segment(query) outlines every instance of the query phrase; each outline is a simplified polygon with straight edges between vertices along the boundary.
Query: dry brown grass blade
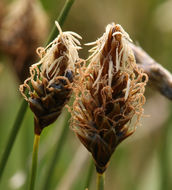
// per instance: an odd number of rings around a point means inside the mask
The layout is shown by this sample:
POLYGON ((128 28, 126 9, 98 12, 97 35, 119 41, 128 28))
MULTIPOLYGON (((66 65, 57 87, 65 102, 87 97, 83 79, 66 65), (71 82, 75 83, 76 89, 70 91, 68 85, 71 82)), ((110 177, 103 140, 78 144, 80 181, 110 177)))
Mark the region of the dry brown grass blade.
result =
POLYGON ((166 69, 161 65, 158 63, 151 57, 140 47, 137 46, 133 44, 131 44, 131 46, 133 50, 135 55, 136 61, 141 68, 148 74, 149 78, 149 85, 155 88, 163 95, 169 99, 172 100, 172 74, 166 69))

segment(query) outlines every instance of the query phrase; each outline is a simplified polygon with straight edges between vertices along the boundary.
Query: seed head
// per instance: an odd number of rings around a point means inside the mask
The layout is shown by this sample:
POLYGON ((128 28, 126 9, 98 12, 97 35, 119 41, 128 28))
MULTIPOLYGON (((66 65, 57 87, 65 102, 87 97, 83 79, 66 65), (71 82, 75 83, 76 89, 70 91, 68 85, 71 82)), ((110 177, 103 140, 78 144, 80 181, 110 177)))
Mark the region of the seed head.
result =
POLYGON ((77 38, 81 38, 79 35, 73 32, 62 32, 62 31, 58 23, 56 22, 58 28, 60 33, 54 41, 49 44, 46 48, 38 48, 37 51, 41 59, 38 63, 34 64, 30 67, 30 77, 26 80, 25 80, 24 84, 20 85, 20 89, 21 93, 28 102, 31 109, 34 113, 35 117, 35 133, 40 134, 43 128, 49 125, 55 121, 60 114, 63 107, 69 99, 72 91, 72 85, 75 73, 75 65, 79 60, 78 52, 80 43, 77 38))
POLYGON ((93 54, 88 59, 90 62, 89 66, 81 68, 80 72, 81 76, 74 89, 76 96, 73 106, 72 115, 73 117, 72 128, 82 143, 91 153, 94 159, 97 171, 102 174, 105 170, 112 154, 119 143, 129 136, 134 133, 137 122, 138 123, 139 119, 143 112, 143 108, 142 107, 145 102, 144 92, 147 79, 147 75, 137 67, 134 55, 129 45, 130 40, 129 36, 120 25, 112 23, 106 27, 106 31, 101 38, 94 42, 86 45, 96 45, 89 51, 93 54))
POLYGON ((11 58, 12 64, 21 83, 28 77, 29 73, 29 66, 31 66, 31 63, 35 62, 36 58, 35 53, 36 48, 41 44, 47 35, 48 29, 48 22, 47 16, 43 8, 38 0, 15 0, 8 6, 3 18, 0 30, 0 49, 5 53, 11 58))
POLYGON ((1 24, 4 14, 5 10, 4 12, 5 8, 5 6, 3 0, 1 0, 0 3, 0 27, 1 29, 1 24))

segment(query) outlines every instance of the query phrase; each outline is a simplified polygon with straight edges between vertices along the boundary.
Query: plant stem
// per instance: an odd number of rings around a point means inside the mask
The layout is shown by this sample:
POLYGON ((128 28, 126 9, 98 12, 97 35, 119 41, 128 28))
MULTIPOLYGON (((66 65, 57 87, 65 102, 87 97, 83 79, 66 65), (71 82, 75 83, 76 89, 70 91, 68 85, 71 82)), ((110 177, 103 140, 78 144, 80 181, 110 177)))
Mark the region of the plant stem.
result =
POLYGON ((96 190, 104 190, 104 174, 97 173, 97 177, 96 190))
POLYGON ((5 149, 0 162, 0 181, 4 170, 10 154, 12 148, 14 143, 22 122, 27 108, 27 102, 24 101, 23 100, 19 110, 13 126, 12 125, 12 130, 9 136, 5 149))
MULTIPOLYGON (((65 4, 61 12, 60 13, 60 14, 57 20, 58 20, 58 21, 61 27, 62 26, 63 26, 64 23, 73 4, 75 0, 66 0, 65 4)), ((52 31, 48 39, 47 44, 51 42, 57 35, 57 30, 56 26, 54 26, 52 31)))
POLYGON ((68 112, 67 115, 66 114, 64 125, 62 127, 62 131, 59 139, 58 140, 54 154, 49 166, 47 173, 46 171, 46 176, 44 181, 42 189, 45 190, 50 189, 50 186, 53 174, 55 169, 55 165, 57 165, 60 155, 61 151, 62 151, 63 145, 66 139, 69 129, 67 125, 68 122, 70 118, 70 114, 68 112))
POLYGON ((31 178, 30 183, 29 190, 34 190, 35 184, 35 183, 37 168, 38 152, 39 143, 40 139, 40 135, 35 134, 34 139, 33 151, 32 158, 32 165, 31 174, 31 178))
MULTIPOLYGON (((27 109, 27 103, 24 99, 18 112, 11 132, 6 145, 5 148, 5 150, 2 156, 2 158, 0 162, 0 181, 2 176, 2 175, 10 154, 14 143, 17 135, 21 126, 21 124, 23 120, 25 113, 27 109)), ((63 25, 66 18, 71 7, 74 2, 74 0, 67 0, 62 11, 61 12, 58 18, 59 23, 61 26, 63 25)), ((48 41, 47 41, 46 45, 51 42, 58 33, 57 29, 55 26, 52 31, 48 41)))

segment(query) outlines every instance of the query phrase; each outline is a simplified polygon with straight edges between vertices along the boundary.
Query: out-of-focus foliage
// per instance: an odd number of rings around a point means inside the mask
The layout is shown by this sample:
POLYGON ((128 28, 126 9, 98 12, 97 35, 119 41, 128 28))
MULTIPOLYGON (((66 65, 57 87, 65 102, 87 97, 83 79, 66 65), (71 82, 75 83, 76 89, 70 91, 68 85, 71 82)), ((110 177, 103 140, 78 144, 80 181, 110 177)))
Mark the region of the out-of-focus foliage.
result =
MULTIPOLYGON (((172 183, 170 180, 172 176, 172 139, 169 137, 172 132, 172 103, 147 86, 146 94, 147 98, 147 102, 145 106, 145 115, 151 115, 148 117, 144 117, 141 122, 142 126, 139 126, 135 134, 119 146, 113 156, 106 174, 106 190, 116 189, 123 190, 168 190, 172 189, 172 183)), ((133 40, 141 46, 156 60, 172 72, 172 24, 171 20, 172 14, 171 10, 172 4, 172 0, 101 0, 76 0, 76 1, 65 23, 63 30, 70 30, 79 33, 83 38, 82 44, 87 42, 94 41, 101 36, 107 24, 113 22, 121 24, 130 35, 133 40)), ((0 189, 11 190, 16 189, 25 190, 27 186, 28 172, 30 167, 33 139, 33 114, 28 110, 11 154, 0 185, 0 189)), ((18 84, 14 73, 9 64, 9 58, 4 56, 1 52, 0 57, 0 154, 1 157, 7 138, 19 107, 21 98, 18 91, 18 84)), ((41 190, 42 181, 44 178, 48 164, 53 154, 53 150, 60 134, 62 124, 65 118, 62 114, 57 122, 43 132, 40 143, 39 158, 38 175, 36 185, 36 189, 41 190)), ((55 170, 50 190, 54 190, 60 182, 72 160, 80 143, 70 131, 58 164, 54 163, 55 170)), ((43 5, 50 17, 50 23, 54 26, 54 20, 58 14, 64 2, 63 0, 51 0, 53 1, 42 0, 43 5)), ((86 161, 71 189, 76 190, 84 190, 84 186, 86 174, 90 160, 86 161)), ((83 45, 83 49, 80 55, 83 59, 89 56, 87 52, 88 48, 83 45)), ((90 189, 95 189, 95 180, 93 180, 90 189)), ((80 161, 80 157, 78 157, 78 162, 80 161)))
POLYGON ((47 16, 45 11, 42 7, 39 1, 21 0, 15 0, 7 6, 1 8, 0 6, 2 18, 0 21, 0 50, 10 58, 12 67, 13 67, 20 82, 23 82, 27 77, 29 73, 29 67, 33 62, 37 60, 35 54, 36 47, 41 45, 47 36, 48 28, 48 21, 47 16))

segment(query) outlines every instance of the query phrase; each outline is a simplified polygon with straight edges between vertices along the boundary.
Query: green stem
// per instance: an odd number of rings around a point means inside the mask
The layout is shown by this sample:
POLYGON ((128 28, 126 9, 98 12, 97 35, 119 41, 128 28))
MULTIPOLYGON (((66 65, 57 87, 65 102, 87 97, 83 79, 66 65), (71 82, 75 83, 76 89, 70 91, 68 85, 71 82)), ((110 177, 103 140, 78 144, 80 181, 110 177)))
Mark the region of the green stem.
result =
POLYGON ((84 189, 86 188, 89 189, 91 182, 92 177, 94 172, 95 166, 94 168, 94 164, 92 160, 90 160, 89 166, 86 178, 84 189))
POLYGON ((12 126, 12 130, 9 136, 5 149, 0 162, 0 181, 4 170, 10 154, 12 148, 15 141, 17 135, 22 123, 27 107, 27 102, 24 101, 23 100, 19 110, 16 118, 15 121, 14 125, 12 126))
POLYGON ((55 151, 53 157, 51 161, 47 172, 46 171, 46 176, 44 181, 42 189, 45 190, 50 189, 51 182, 53 174, 54 174, 55 166, 56 165, 57 165, 60 155, 61 152, 69 130, 67 125, 70 118, 70 114, 68 112, 65 118, 65 121, 62 127, 62 131, 60 137, 57 142, 55 151))
POLYGON ((104 174, 97 173, 97 179, 96 186, 96 190, 104 190, 104 174))
MULTIPOLYGON (((59 24, 61 25, 59 26, 63 26, 64 23, 73 4, 75 0, 66 0, 65 4, 61 12, 60 13, 60 14, 57 20, 58 20, 59 24)), ((54 26, 52 31, 48 39, 47 44, 49 44, 57 35, 57 30, 56 26, 54 26)))
MULTIPOLYGON (((27 103, 24 99, 22 103, 22 104, 17 114, 17 115, 16 119, 12 128, 12 130, 8 139, 7 143, 5 147, 5 150, 2 156, 2 158, 0 162, 0 181, 2 176, 2 175, 7 162, 8 158, 10 154, 14 143, 17 135, 21 126, 21 124, 23 120, 25 113, 27 109, 27 103)), ((74 0, 67 0, 62 11, 61 12, 58 18, 59 23, 61 26, 63 25, 66 18, 71 7, 74 2, 74 0)), ((47 41, 46 45, 51 42, 58 33, 57 29, 55 26, 52 31, 48 41, 47 41)))
POLYGON ((35 183, 37 168, 38 152, 40 137, 40 135, 35 134, 34 139, 33 151, 32 160, 32 165, 31 174, 31 178, 30 183, 29 190, 34 190, 35 184, 35 183))

